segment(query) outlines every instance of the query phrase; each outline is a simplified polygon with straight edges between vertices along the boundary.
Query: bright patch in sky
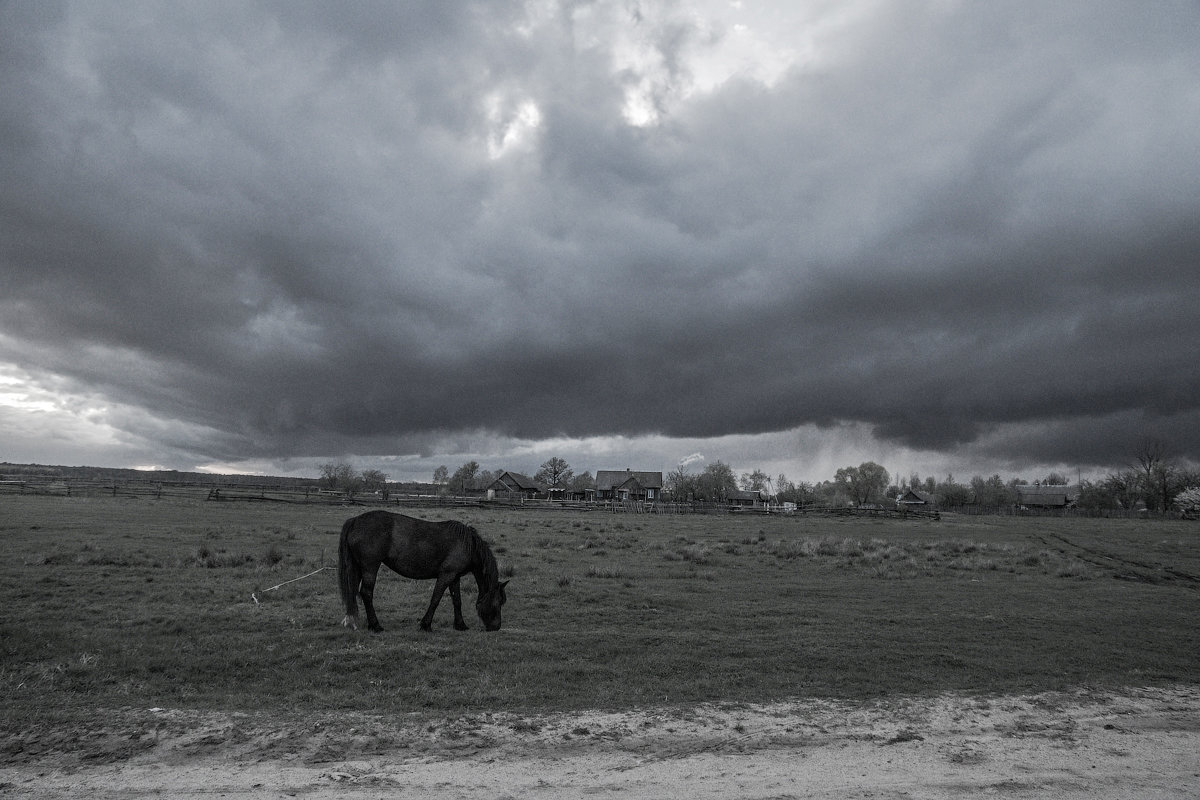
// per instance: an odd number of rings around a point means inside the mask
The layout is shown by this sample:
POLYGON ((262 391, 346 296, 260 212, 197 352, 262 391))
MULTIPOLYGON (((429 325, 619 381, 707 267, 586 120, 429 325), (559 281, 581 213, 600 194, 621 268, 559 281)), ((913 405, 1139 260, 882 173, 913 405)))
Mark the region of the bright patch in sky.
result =
MULTIPOLYGON (((275 466, 268 472, 266 468, 258 467, 245 463, 221 463, 215 462, 196 466, 196 471, 204 473, 223 475, 263 475, 270 474, 276 477, 283 477, 287 473, 275 466)), ((309 468, 304 470, 304 474, 310 476, 315 471, 312 465, 305 465, 309 468)))
POLYGON ((501 95, 493 95, 488 102, 488 113, 490 133, 488 139, 488 154, 491 159, 498 159, 511 152, 524 150, 531 146, 541 121, 541 114, 535 102, 527 99, 513 103, 506 101, 501 95))
POLYGON ((56 410, 58 406, 53 395, 44 392, 13 375, 0 374, 0 404, 17 410, 48 412, 56 410))

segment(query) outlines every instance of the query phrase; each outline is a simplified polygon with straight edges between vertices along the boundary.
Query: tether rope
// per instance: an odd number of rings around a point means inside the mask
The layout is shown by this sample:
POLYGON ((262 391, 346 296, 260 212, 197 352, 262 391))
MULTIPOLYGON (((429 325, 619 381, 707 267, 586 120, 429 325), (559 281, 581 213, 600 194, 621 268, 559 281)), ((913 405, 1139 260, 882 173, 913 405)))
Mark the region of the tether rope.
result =
MULTIPOLYGON (((285 581, 281 583, 263 590, 261 590, 263 593, 276 590, 283 586, 312 576, 324 571, 333 569, 333 567, 325 566, 305 575, 285 581)), ((257 606, 260 602, 257 596, 257 592, 252 592, 251 597, 257 606)))

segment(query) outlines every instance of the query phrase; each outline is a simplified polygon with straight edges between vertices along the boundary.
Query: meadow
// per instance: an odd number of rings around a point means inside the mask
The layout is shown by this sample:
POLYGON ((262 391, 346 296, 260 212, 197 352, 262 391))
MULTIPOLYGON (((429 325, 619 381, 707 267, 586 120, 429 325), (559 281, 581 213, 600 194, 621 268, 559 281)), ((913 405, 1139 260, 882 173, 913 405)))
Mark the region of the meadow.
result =
POLYGON ((334 569, 340 523, 364 509, 180 500, 8 496, 0 499, 0 690, 4 695, 3 725, 13 730, 32 718, 70 720, 104 709, 160 707, 211 710, 262 710, 288 715, 347 710, 449 715, 501 711, 522 713, 770 701, 798 697, 930 696, 942 693, 1018 693, 1083 686, 1110 687, 1200 684, 1200 526, 1179 521, 944 516, 940 521, 787 516, 616 515, 475 508, 410 512, 430 518, 455 518, 475 526, 491 543, 509 585, 503 630, 486 634, 473 612, 474 580, 462 580, 469 632, 453 631, 447 596, 428 634, 416 628, 433 584, 406 580, 384 569, 375 594, 384 634, 343 629, 334 569))

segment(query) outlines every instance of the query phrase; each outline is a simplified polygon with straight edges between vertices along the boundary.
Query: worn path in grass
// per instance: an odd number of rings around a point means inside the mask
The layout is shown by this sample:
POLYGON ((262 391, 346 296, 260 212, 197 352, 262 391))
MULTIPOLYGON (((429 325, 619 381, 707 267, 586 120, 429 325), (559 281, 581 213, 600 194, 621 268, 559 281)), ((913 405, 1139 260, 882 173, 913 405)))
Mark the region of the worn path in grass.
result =
POLYGON ((508 714, 470 716, 438 721, 328 713, 301 720, 284 720, 267 715, 141 710, 110 715, 103 727, 85 731, 35 730, 5 742, 0 791, 8 796, 55 800, 153 797, 336 798, 396 797, 449 798, 580 798, 617 793, 630 798, 952 798, 984 795, 1017 798, 1175 798, 1200 796, 1200 691, 1193 686, 1119 691, 1080 691, 983 698, 958 696, 854 703, 814 699, 764 705, 734 705, 612 713, 575 713, 532 717, 508 714))

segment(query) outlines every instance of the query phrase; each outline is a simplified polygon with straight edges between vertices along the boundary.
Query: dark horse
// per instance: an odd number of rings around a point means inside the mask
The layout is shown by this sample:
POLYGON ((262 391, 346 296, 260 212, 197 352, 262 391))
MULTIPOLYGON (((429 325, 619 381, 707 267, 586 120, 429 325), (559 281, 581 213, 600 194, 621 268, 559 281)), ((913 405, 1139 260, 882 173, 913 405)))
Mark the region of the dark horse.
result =
POLYGON ((474 575, 478 588, 476 609, 487 631, 495 631, 501 627, 501 608, 505 601, 505 582, 500 582, 496 561, 489 547, 474 528, 455 521, 431 522, 375 509, 348 520, 343 525, 340 538, 338 575, 341 595, 346 611, 342 624, 357 629, 358 614, 356 594, 362 596, 369 630, 382 631, 373 604, 373 593, 380 564, 384 564, 402 576, 414 579, 436 579, 430 604, 420 623, 422 629, 429 631, 435 611, 446 589, 450 589, 454 610, 454 628, 467 630, 461 611, 460 578, 469 572, 474 575))

